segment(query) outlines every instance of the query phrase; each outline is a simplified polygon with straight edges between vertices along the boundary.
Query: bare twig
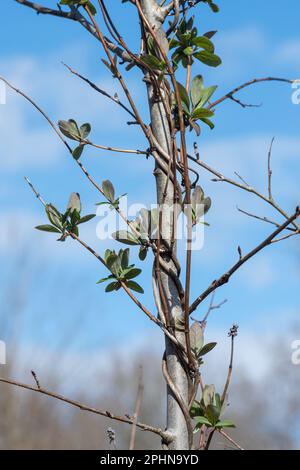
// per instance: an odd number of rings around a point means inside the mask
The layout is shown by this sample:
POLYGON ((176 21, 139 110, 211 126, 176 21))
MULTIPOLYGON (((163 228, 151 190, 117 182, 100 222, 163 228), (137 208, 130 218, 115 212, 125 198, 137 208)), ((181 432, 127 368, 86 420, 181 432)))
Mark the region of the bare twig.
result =
MULTIPOLYGON (((255 195, 266 202, 282 215, 286 219, 290 218, 286 211, 279 206, 274 200, 270 200, 268 197, 261 193, 256 189, 247 184, 244 179, 239 175, 238 176, 245 184, 239 183, 239 182, 225 176, 220 172, 216 170, 201 160, 198 160, 192 156, 188 154, 188 158, 207 171, 217 177, 212 180, 214 182, 225 182, 255 195)), ((294 220, 291 224, 298 230, 300 227, 294 220)))
MULTIPOLYGON (((99 41, 99 38, 95 29, 93 25, 79 12, 77 8, 71 6, 69 11, 67 12, 60 9, 57 10, 43 6, 34 2, 26 0, 14 0, 18 3, 34 10, 39 14, 49 15, 71 20, 75 21, 79 23, 91 34, 99 41)), ((106 43, 108 48, 125 62, 131 62, 130 56, 122 49, 118 46, 113 43, 107 38, 105 38, 106 43)))
POLYGON ((273 137, 271 142, 268 154, 268 188, 269 200, 272 201, 273 201, 272 190, 272 172, 271 163, 272 151, 273 145, 275 138, 273 137))
POLYGON ((223 430, 222 429, 217 431, 232 444, 239 450, 246 450, 242 447, 234 440, 223 430))
POLYGON ((294 214, 290 217, 287 220, 262 242, 252 250, 245 255, 241 257, 237 263, 233 265, 230 269, 217 280, 214 280, 208 288, 194 301, 190 307, 190 314, 194 311, 205 298, 217 289, 228 282, 231 277, 241 266, 258 253, 266 247, 272 244, 273 240, 293 222, 299 217, 300 213, 299 207, 297 207, 294 214))
MULTIPOLYGON (((246 211, 242 209, 237 206, 237 210, 243 214, 256 219, 273 225, 277 227, 280 227, 280 224, 277 222, 265 216, 259 216, 250 212, 246 211)), ((287 227, 286 230, 294 232, 298 232, 296 231, 298 230, 293 227, 287 227)))
POLYGON ((136 401, 135 405, 135 409, 133 417, 133 424, 131 429, 131 433, 129 450, 134 450, 135 446, 136 436, 136 430, 137 426, 136 426, 140 412, 143 396, 144 389, 143 378, 143 369, 141 365, 139 369, 138 380, 138 388, 136 401))
MULTIPOLYGON (((94 408, 86 405, 82 403, 71 399, 46 389, 38 386, 34 387, 14 380, 0 377, 0 382, 12 385, 21 388, 39 393, 64 402, 85 411, 112 419, 113 420, 128 424, 133 425, 134 420, 123 416, 119 416, 112 413, 108 411, 103 410, 94 408)), ((145 431, 148 431, 160 436, 164 439, 169 438, 160 428, 156 428, 152 426, 145 424, 137 422, 135 426, 145 431)))
POLYGON ((238 102, 238 100, 234 99, 233 96, 234 95, 241 90, 247 87, 257 83, 274 81, 288 83, 292 84, 293 80, 282 78, 271 77, 267 77, 265 78, 253 79, 237 87, 225 95, 209 105, 208 109, 214 108, 221 103, 228 99, 230 99, 238 102))
POLYGON ((118 105, 125 110, 128 114, 135 119, 135 115, 134 114, 126 105, 122 103, 118 97, 110 95, 109 93, 104 90, 100 88, 94 83, 90 80, 79 73, 69 66, 63 62, 61 63, 73 74, 78 77, 82 80, 89 84, 92 88, 102 95, 106 97, 118 105))
POLYGON ((38 379, 36 374, 32 369, 31 373, 38 389, 41 389, 41 387, 38 379))
POLYGON ((231 339, 231 347, 230 360, 229 364, 228 373, 226 381, 222 395, 221 400, 222 405, 225 402, 227 394, 231 379, 233 366, 234 350, 234 340, 238 333, 238 325, 233 325, 228 334, 228 335, 231 339))

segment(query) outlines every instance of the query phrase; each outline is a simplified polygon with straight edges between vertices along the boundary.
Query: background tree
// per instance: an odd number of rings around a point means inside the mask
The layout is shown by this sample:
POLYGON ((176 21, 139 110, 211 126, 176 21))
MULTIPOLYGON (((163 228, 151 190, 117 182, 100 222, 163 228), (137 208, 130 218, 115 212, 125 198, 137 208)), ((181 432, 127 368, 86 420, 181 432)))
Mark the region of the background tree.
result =
MULTIPOLYGON (((118 96, 111 96, 74 70, 68 69, 130 114, 130 125, 138 125, 148 144, 144 150, 133 150, 104 146, 90 142, 91 124, 78 125, 74 119, 60 120, 57 127, 40 107, 28 96, 3 79, 8 85, 27 99, 47 120, 86 177, 127 224, 128 230, 115 232, 114 237, 122 243, 139 246, 139 257, 142 262, 150 250, 154 256, 152 279, 154 296, 158 314, 150 312, 136 295, 143 293, 143 289, 134 279, 142 272, 129 261, 129 248, 116 252, 109 250, 102 256, 79 237, 79 225, 90 220, 94 215, 82 215, 80 197, 74 192, 65 210, 59 210, 52 204, 46 203, 31 182, 27 181, 45 208, 49 224, 36 227, 41 230, 58 233, 60 242, 71 238, 79 243, 107 268, 109 273, 106 291, 111 292, 123 288, 132 300, 165 335, 166 345, 162 368, 167 385, 167 424, 165 430, 137 422, 135 416, 122 417, 100 410, 88 410, 150 431, 160 436, 164 447, 170 449, 190 449, 193 444, 193 432, 200 432, 199 448, 209 449, 215 430, 229 438, 224 428, 235 426, 221 416, 226 407, 228 389, 232 371, 233 349, 237 329, 234 325, 229 334, 231 341, 231 355, 228 375, 222 393, 217 393, 214 386, 204 384, 199 370, 204 357, 217 343, 204 344, 203 334, 209 314, 215 306, 213 302, 204 320, 190 324, 190 316, 206 298, 227 282, 240 267, 264 248, 280 240, 299 234, 299 227, 296 221, 299 215, 299 207, 290 215, 273 199, 272 186, 271 147, 268 157, 268 190, 266 196, 247 184, 241 176, 234 181, 202 161, 196 143, 193 156, 189 154, 187 144, 188 130, 200 135, 202 126, 214 127, 212 120, 217 107, 226 100, 232 100, 244 107, 248 106, 235 97, 238 91, 257 82, 270 81, 293 82, 289 80, 272 77, 251 80, 213 101, 216 86, 205 87, 202 75, 193 76, 193 64, 200 62, 203 66, 217 67, 221 63, 213 43, 214 32, 198 32, 191 10, 202 2, 216 13, 219 8, 211 1, 177 1, 157 3, 153 0, 130 1, 136 10, 141 29, 141 47, 139 53, 133 52, 124 40, 103 1, 96 5, 89 1, 62 0, 60 5, 66 5, 66 11, 62 8, 55 10, 28 1, 16 0, 40 13, 77 21, 97 39, 106 55, 103 61, 123 89, 127 103, 121 102, 118 96), (216 181, 229 183, 262 199, 283 217, 283 222, 247 213, 274 226, 274 231, 258 245, 245 255, 239 246, 236 263, 190 303, 190 295, 193 230, 210 208, 211 201, 199 184, 198 166, 211 173, 216 181), (130 221, 120 208, 120 199, 112 183, 106 179, 100 186, 82 163, 86 145, 110 151, 143 155, 154 160, 158 210, 142 211, 136 219, 130 221), (133 67, 139 69, 148 94, 150 124, 145 123, 124 78, 133 67), (180 276, 182 263, 178 259, 176 235, 177 221, 181 212, 185 214, 187 238, 184 253, 184 276, 180 276)), ((30 389, 68 401, 44 389, 35 376, 36 385, 30 389)), ((72 403, 82 408, 82 404, 72 403)))

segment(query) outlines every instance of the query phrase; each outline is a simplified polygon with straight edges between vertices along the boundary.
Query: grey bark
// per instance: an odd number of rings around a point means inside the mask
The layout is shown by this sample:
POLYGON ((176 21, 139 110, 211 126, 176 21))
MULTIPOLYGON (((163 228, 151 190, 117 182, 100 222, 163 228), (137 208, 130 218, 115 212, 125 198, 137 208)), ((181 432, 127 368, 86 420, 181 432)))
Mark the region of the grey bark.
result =
MULTIPOLYGON (((189 449, 187 426, 184 416, 181 409, 169 387, 167 387, 167 424, 166 429, 173 437, 172 443, 167 444, 168 449, 173 450, 184 450, 189 449)), ((162 148, 171 156, 171 138, 166 114, 162 103, 153 98, 154 92, 152 85, 148 83, 148 97, 151 121, 151 125, 154 136, 162 148)), ((168 207, 173 205, 173 185, 170 180, 168 184, 167 195, 163 197, 167 176, 156 166, 154 173, 156 179, 157 203, 161 205, 164 201, 162 233, 162 240, 171 241, 172 225, 172 217, 168 207)), ((185 404, 188 405, 188 383, 186 373, 178 357, 176 350, 173 345, 167 337, 165 337, 166 351, 166 359, 168 372, 176 388, 185 404)), ((172 323, 176 325, 182 320, 184 316, 178 291, 172 278, 163 271, 161 271, 161 280, 167 299, 171 315, 172 323)), ((168 46, 168 42, 164 31, 162 27, 163 19, 162 11, 158 6, 155 0, 141 0, 141 6, 144 14, 151 26, 154 26, 154 30, 162 45, 166 50, 168 46)), ((177 339, 184 345, 185 343, 185 337, 183 332, 177 331, 176 334, 177 339)), ((172 260, 168 259, 166 261, 174 272, 176 268, 172 260)))

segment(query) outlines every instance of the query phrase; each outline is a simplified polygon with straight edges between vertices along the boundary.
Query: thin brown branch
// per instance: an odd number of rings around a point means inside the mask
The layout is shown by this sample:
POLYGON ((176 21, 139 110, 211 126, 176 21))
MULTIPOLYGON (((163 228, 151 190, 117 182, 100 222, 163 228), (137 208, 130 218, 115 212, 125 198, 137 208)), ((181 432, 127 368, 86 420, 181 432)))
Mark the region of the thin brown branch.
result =
POLYGON ((79 73, 68 65, 64 63, 63 64, 71 73, 79 78, 85 82, 96 91, 102 95, 106 97, 118 105, 126 111, 131 117, 135 119, 135 116, 133 112, 124 104, 123 104, 117 96, 113 96, 104 90, 100 88, 94 83, 90 80, 79 73))
POLYGON ((222 429, 217 431, 233 445, 239 450, 243 451, 246 450, 242 447, 233 439, 223 430, 222 429))
POLYGON ((140 413, 143 396, 144 391, 143 376, 143 368, 141 365, 139 369, 138 380, 138 388, 136 401, 135 405, 135 409, 133 417, 133 424, 131 429, 131 433, 129 450, 134 450, 135 446, 136 436, 137 425, 138 419, 140 413))
MULTIPOLYGON (((265 222, 273 225, 277 227, 280 227, 280 223, 277 222, 265 216, 259 216, 250 212, 244 210, 238 207, 237 206, 237 210, 243 214, 248 216, 249 217, 265 222)), ((298 232, 296 231, 298 230, 293 227, 287 227, 286 230, 294 232, 298 232)))
MULTIPOLYGON (((192 156, 188 154, 188 158, 207 171, 217 177, 212 180, 214 182, 223 182, 227 183, 244 190, 255 195, 266 202, 282 215, 286 219, 290 218, 286 211, 279 206, 278 203, 261 193, 257 190, 246 183, 244 179, 239 175, 238 176, 245 184, 239 183, 239 182, 225 176, 217 170, 216 170, 201 160, 198 160, 192 156)), ((300 227, 295 221, 291 224, 298 230, 300 227)))
MULTIPOLYGON (((39 14, 49 15, 71 20, 75 21, 79 23, 91 34, 99 41, 99 38, 95 29, 92 23, 91 23, 80 13, 78 9, 73 6, 70 6, 70 11, 64 11, 61 9, 56 10, 27 0, 14 0, 18 3, 27 7, 31 8, 39 14)), ((125 62, 131 62, 130 56, 121 48, 113 43, 107 38, 105 36, 105 40, 108 48, 125 62)))
MULTIPOLYGON (((234 100, 233 99, 233 95, 234 95, 238 92, 247 87, 257 83, 274 81, 288 83, 292 84, 293 80, 282 78, 271 77, 268 77, 264 78, 260 78, 251 80, 237 87, 222 97, 212 103, 208 106, 208 109, 214 108, 221 103, 228 99, 234 100)), ((235 98, 234 101, 238 101, 235 98)))
POLYGON ((272 201, 273 201, 272 190, 272 173, 271 162, 273 145, 275 138, 273 137, 271 142, 268 154, 268 190, 269 200, 272 201))
MULTIPOLYGON (((128 418, 124 416, 119 416, 107 411, 91 407, 79 402, 41 387, 35 387, 10 379, 0 377, 0 382, 3 383, 8 384, 24 389, 36 392, 41 394, 55 399, 66 403, 76 407, 82 410, 108 418, 113 420, 132 425, 134 424, 134 419, 128 418)), ((151 432, 165 439, 169 438, 160 428, 156 428, 152 426, 138 422, 136 422, 135 426, 143 430, 151 432)))
POLYGON ((229 387, 231 379, 233 367, 234 349, 234 342, 235 338, 237 335, 238 331, 238 327, 237 325, 233 325, 233 326, 230 330, 228 335, 231 339, 231 345, 230 360, 228 370, 228 372, 225 384, 221 399, 221 403, 223 404, 225 402, 229 387))
POLYGON ((234 264, 231 268, 218 279, 213 281, 209 287, 192 303, 189 310, 190 314, 195 311, 198 306, 213 292, 220 287, 228 282, 232 275, 244 264, 262 250, 266 247, 272 244, 273 240, 282 232, 293 222, 299 217, 300 213, 299 207, 297 207, 294 214, 290 217, 279 227, 262 242, 252 250, 245 255, 241 257, 238 262, 234 264))

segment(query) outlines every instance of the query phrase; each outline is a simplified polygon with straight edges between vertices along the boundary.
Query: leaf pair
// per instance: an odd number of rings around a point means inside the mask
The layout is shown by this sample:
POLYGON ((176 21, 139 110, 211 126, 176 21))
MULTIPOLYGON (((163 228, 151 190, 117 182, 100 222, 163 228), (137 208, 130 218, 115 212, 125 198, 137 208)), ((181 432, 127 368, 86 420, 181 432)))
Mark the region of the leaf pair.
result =
POLYGON ((83 124, 79 127, 77 123, 74 119, 69 119, 68 121, 60 120, 58 123, 59 128, 63 135, 72 140, 80 142, 79 146, 74 149, 72 154, 75 160, 79 160, 82 154, 84 147, 87 143, 87 138, 91 131, 91 126, 88 122, 83 124))

